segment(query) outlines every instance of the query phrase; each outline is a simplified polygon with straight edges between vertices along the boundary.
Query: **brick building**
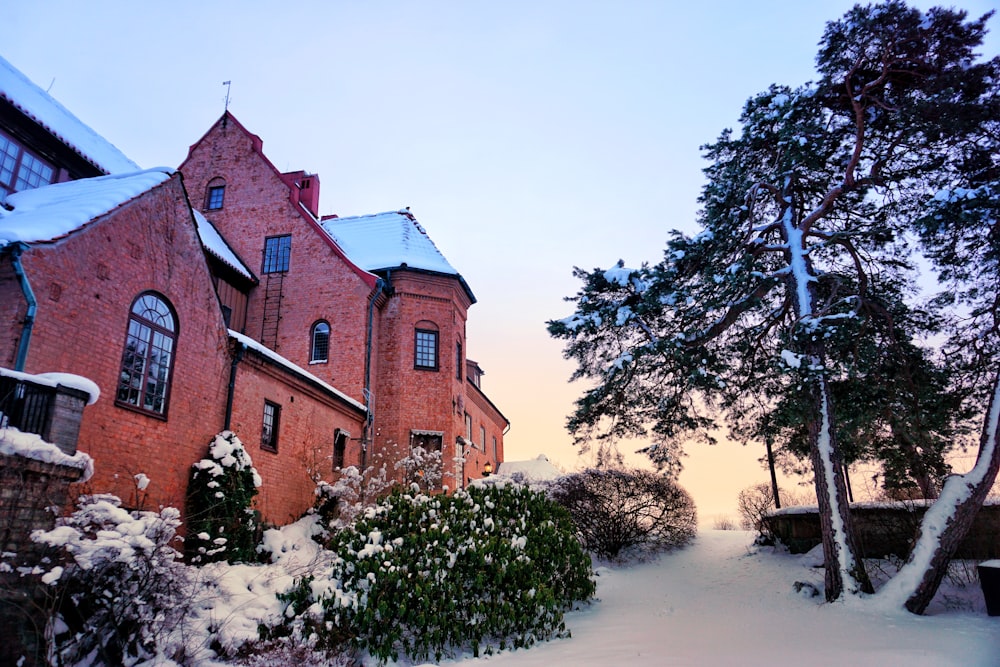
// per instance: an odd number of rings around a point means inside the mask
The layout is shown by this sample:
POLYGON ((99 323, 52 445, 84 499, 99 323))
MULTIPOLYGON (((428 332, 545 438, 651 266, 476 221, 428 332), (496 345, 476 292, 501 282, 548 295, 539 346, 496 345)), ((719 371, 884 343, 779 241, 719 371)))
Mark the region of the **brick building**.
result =
POLYGON ((299 516, 312 502, 315 478, 332 479, 338 466, 369 465, 378 458, 401 456, 415 444, 441 450, 449 486, 462 485, 503 461, 503 435, 510 424, 481 390, 479 365, 466 358, 466 317, 476 298, 408 211, 350 218, 318 217, 319 177, 302 172, 280 173, 262 153, 262 142, 227 112, 190 150, 179 170, 135 171, 135 165, 0 60, 0 141, 6 140, 18 168, 36 158, 50 169, 33 182, 15 180, 4 192, 0 221, 0 366, 31 372, 61 371, 89 377, 102 389, 102 399, 84 411, 78 447, 96 459, 93 488, 131 498, 134 473, 150 475, 150 502, 182 506, 191 464, 203 457, 213 434, 230 428, 244 441, 264 482, 257 505, 267 520, 281 523, 299 516))

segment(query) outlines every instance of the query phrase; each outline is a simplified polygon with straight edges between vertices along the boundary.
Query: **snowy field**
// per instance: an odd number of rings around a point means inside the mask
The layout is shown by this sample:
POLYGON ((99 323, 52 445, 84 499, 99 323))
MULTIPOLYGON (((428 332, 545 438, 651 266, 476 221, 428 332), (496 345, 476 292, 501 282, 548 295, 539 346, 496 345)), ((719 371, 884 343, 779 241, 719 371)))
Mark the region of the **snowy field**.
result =
POLYGON ((757 666, 796 665, 821 666, 1000 667, 1000 617, 988 617, 978 583, 964 588, 944 584, 926 617, 904 613, 881 613, 860 602, 827 604, 794 592, 795 581, 811 582, 821 589, 823 572, 812 555, 794 556, 751 546, 752 534, 746 532, 702 530, 693 545, 648 564, 613 569, 601 568, 596 602, 566 617, 574 637, 486 658, 443 661, 444 665, 507 667, 646 665, 653 666, 757 666))

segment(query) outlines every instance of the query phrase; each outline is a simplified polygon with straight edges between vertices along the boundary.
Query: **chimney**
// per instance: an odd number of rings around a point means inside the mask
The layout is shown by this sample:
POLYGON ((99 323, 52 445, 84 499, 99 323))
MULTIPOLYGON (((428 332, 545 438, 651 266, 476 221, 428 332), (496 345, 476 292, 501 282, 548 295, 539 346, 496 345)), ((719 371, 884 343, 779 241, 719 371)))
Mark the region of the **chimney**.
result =
POLYGON ((305 175, 299 180, 299 200, 313 215, 318 217, 318 207, 320 191, 320 180, 317 174, 305 175))
POLYGON ((291 190, 291 199, 293 203, 300 203, 315 216, 319 218, 318 209, 320 190, 320 181, 317 174, 308 174, 300 169, 300 171, 281 173, 282 179, 291 190))

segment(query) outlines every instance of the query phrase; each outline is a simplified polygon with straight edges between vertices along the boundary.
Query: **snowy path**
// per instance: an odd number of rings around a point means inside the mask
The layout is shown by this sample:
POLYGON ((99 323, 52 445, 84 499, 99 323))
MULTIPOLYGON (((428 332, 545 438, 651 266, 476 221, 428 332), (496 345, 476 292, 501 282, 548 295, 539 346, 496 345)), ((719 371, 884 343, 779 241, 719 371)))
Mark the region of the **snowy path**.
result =
POLYGON ((694 544, 653 563, 615 570, 602 570, 597 592, 600 602, 566 617, 574 638, 546 643, 530 649, 476 660, 472 658, 446 663, 452 665, 503 667, 647 665, 651 666, 700 665, 798 665, 821 666, 1000 667, 1000 619, 980 613, 951 611, 930 617, 875 612, 862 603, 828 605, 792 592, 794 581, 822 582, 822 570, 810 567, 808 557, 769 554, 749 555, 747 532, 702 531, 694 544))

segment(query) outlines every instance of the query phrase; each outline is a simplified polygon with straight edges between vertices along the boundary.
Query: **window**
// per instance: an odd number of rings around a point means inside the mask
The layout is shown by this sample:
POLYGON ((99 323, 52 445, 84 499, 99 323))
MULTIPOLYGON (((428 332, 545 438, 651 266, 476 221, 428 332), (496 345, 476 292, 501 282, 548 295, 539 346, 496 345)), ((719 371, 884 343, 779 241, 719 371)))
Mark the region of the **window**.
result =
POLYGON ((482 449, 485 453, 486 449, 486 432, 485 427, 481 426, 480 429, 480 440, 482 447, 482 449))
POLYGON ((209 210, 217 210, 223 208, 225 189, 225 185, 209 186, 207 205, 206 208, 209 210))
POLYGON ((424 369, 437 370, 438 366, 438 332, 431 330, 419 328, 415 330, 415 359, 414 364, 415 368, 424 369))
POLYGON ((469 413, 465 413, 465 439, 469 444, 474 445, 474 441, 472 437, 472 417, 469 413))
POLYGON ((262 448, 273 451, 277 451, 280 422, 280 412, 281 408, 278 404, 265 400, 263 418, 261 441, 262 448))
POLYGON ((498 450, 497 443, 498 445, 497 437, 493 435, 492 440, 492 457, 495 461, 498 457, 498 450))
POLYGON ((462 368, 463 364, 462 347, 461 341, 456 344, 456 378, 461 381, 463 378, 462 368))
POLYGON ((172 309, 166 301, 154 293, 143 293, 133 304, 129 318, 127 334, 116 396, 117 403, 157 415, 165 415, 167 405, 176 337, 176 324, 172 309))
POLYGON ((53 167, 46 163, 8 136, 0 132, 0 189, 10 193, 35 188, 52 183, 55 172, 53 167))
POLYGON ((334 470, 344 468, 347 442, 350 434, 337 428, 334 435, 333 466, 334 470))
POLYGON ((318 321, 312 326, 311 343, 310 363, 318 363, 328 361, 329 344, 330 336, 330 327, 328 323, 324 321, 318 321))
POLYGON ((289 269, 290 247, 291 235, 284 235, 266 238, 265 245, 263 269, 263 273, 268 273, 287 272, 289 269))
POLYGON ((442 451, 443 436, 443 432, 437 431, 431 431, 411 430, 411 450, 415 448, 420 447, 429 452, 437 451, 438 452, 442 451))

